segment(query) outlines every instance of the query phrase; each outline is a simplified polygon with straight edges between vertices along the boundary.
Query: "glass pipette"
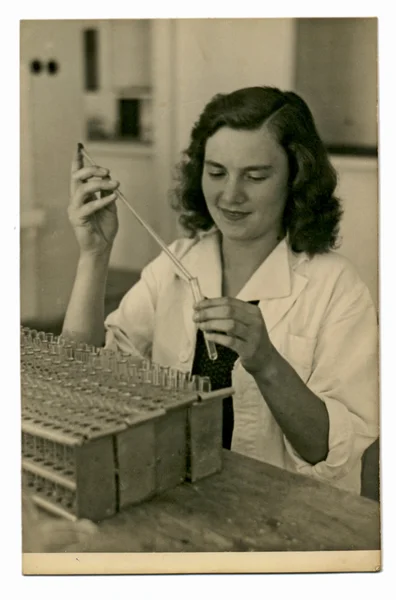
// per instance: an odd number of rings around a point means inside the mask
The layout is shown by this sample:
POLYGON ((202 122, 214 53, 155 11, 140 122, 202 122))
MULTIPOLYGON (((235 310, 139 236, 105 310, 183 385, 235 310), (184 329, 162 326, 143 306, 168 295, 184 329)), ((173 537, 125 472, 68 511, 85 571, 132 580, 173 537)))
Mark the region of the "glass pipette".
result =
MULTIPOLYGON (((138 221, 154 239, 174 264, 183 277, 190 285, 195 302, 199 302, 204 298, 200 289, 198 279, 193 277, 184 266, 170 250, 166 244, 151 227, 137 212, 129 203, 125 197, 119 189, 115 189, 115 193, 117 196, 132 213, 138 221)), ((207 339, 206 333, 204 331, 204 338, 208 355, 211 360, 216 360, 218 356, 216 346, 214 342, 207 339)), ((78 150, 91 166, 97 166, 87 152, 83 144, 79 142, 78 146, 78 150)))

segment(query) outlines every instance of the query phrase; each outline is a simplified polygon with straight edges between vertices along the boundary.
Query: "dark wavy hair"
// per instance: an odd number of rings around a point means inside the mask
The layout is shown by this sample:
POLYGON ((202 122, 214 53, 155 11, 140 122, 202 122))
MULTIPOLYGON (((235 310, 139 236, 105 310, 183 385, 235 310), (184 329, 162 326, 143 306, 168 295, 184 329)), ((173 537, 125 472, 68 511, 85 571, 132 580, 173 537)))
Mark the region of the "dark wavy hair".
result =
POLYGON ((177 182, 172 203, 173 208, 180 213, 179 222, 191 237, 214 226, 207 208, 201 185, 206 142, 216 131, 225 126, 239 130, 254 130, 266 123, 288 156, 289 168, 288 196, 283 217, 284 232, 288 235, 289 244, 294 252, 306 252, 310 255, 327 252, 336 246, 342 212, 339 199, 334 196, 337 180, 337 175, 329 160, 325 147, 317 131, 312 114, 304 101, 295 93, 264 86, 246 88, 227 94, 217 94, 206 106, 192 130, 190 142, 177 168, 177 182))

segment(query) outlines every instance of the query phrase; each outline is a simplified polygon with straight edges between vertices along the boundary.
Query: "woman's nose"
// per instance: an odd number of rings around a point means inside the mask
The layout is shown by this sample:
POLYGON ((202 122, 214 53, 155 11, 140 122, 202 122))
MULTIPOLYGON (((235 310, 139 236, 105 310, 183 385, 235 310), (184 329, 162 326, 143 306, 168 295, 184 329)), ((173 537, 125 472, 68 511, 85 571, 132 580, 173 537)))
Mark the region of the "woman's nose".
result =
POLYGON ((238 204, 243 203, 244 199, 244 195, 240 185, 238 181, 230 178, 226 182, 222 191, 222 201, 228 204, 238 204))

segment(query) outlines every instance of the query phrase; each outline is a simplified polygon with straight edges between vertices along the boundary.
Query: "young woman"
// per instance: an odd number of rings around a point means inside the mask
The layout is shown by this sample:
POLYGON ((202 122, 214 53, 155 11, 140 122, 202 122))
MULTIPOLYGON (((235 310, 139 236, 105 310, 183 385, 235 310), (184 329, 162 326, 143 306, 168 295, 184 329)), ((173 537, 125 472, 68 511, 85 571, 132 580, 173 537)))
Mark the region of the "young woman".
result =
POLYGON ((114 189, 118 186, 104 168, 84 167, 78 154, 73 164, 71 203, 68 211, 81 250, 76 279, 64 324, 63 334, 96 345, 105 345, 150 358, 157 363, 211 377, 213 388, 232 385, 236 394, 224 402, 223 444, 234 451, 359 492, 362 454, 378 435, 377 324, 375 311, 367 288, 347 260, 334 252, 342 209, 334 195, 336 177, 307 105, 296 94, 267 87, 254 87, 215 97, 205 108, 192 132, 190 144, 180 165, 180 179, 174 203, 187 236, 174 242, 170 247, 192 275, 198 277, 205 300, 195 306, 189 286, 164 253, 143 269, 140 281, 126 294, 117 310, 104 321, 104 299, 106 276, 117 224, 114 189), (217 344, 219 356, 216 362, 208 361, 203 340, 203 331, 217 344), (102 197, 95 200, 94 192, 101 192, 102 197))

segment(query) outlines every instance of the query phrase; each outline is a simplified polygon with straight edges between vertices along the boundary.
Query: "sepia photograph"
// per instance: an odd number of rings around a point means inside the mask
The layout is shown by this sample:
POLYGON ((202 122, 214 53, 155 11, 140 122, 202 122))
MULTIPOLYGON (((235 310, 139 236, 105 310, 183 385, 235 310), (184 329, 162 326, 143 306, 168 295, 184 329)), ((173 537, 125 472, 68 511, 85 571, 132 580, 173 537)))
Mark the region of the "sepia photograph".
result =
POLYGON ((22 560, 24 574, 97 574, 374 572, 381 570, 379 336, 378 18, 352 17, 223 18, 24 19, 20 21, 20 333, 22 560))

